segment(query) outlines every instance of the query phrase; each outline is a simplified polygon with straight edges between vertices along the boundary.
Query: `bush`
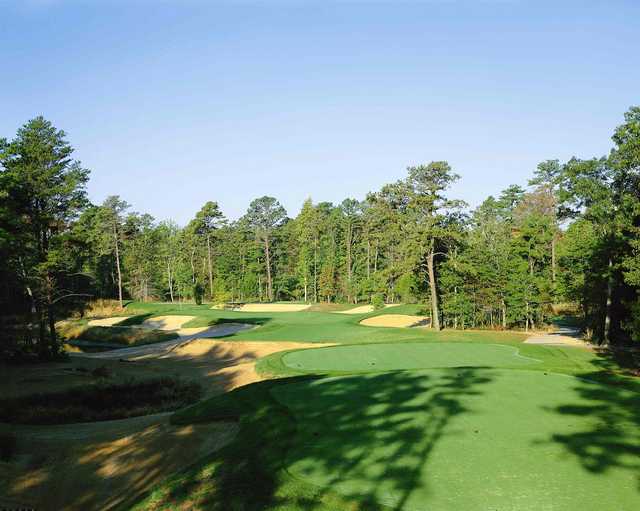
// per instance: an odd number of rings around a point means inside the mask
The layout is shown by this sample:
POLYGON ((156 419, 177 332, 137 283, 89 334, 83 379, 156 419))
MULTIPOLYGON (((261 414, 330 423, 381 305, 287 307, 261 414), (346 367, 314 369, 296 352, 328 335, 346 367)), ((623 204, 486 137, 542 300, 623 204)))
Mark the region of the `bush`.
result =
POLYGON ((197 382, 186 382, 173 378, 166 377, 156 379, 110 384, 100 383, 56 393, 36 394, 10 399, 0 400, 0 422, 26 424, 57 424, 111 420, 175 410, 195 402, 201 397, 202 389, 197 382))
POLYGON ((15 452, 17 441, 15 436, 12 432, 8 431, 0 430, 0 460, 5 461, 9 461, 13 456, 15 452))
POLYGON ((374 310, 379 310, 383 308, 385 304, 384 300, 384 296, 381 294, 376 294, 372 296, 371 301, 372 306, 373 304, 374 310))
POLYGON ((204 292, 204 288, 202 284, 198 282, 194 284, 193 291, 194 298, 195 302, 197 305, 201 305, 203 301, 204 292))

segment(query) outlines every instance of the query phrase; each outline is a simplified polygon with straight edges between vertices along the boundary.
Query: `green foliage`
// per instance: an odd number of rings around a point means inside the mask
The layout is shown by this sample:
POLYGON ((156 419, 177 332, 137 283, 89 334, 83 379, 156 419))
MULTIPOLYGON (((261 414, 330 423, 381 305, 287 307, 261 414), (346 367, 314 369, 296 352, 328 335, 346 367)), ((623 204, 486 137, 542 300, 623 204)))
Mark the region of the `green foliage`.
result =
POLYGON ((624 342, 636 335, 630 316, 640 289, 640 212, 638 164, 640 109, 633 107, 613 135, 614 147, 609 157, 543 161, 535 168, 528 191, 517 185, 508 186, 497 198, 490 197, 468 214, 462 202, 447 196, 449 187, 459 178, 445 160, 409 167, 405 179, 384 185, 361 201, 349 197, 338 204, 305 200, 298 216, 290 220, 281 204, 271 196, 254 199, 242 219, 227 223, 217 203, 208 200, 184 228, 170 222, 157 222, 149 215, 131 212, 129 205, 117 196, 108 197, 100 207, 87 204, 84 189, 88 173, 70 158, 71 148, 60 133, 40 117, 24 126, 14 141, 0 142, 0 256, 8 262, 0 280, 18 299, 8 304, 21 319, 17 326, 0 324, 15 339, 42 339, 43 354, 56 352, 58 343, 47 338, 48 320, 82 307, 86 298, 132 298, 139 301, 202 302, 205 296, 216 303, 285 300, 333 303, 368 303, 379 293, 386 302, 419 302, 432 309, 431 315, 447 328, 537 328, 550 322, 554 303, 567 300, 580 305, 583 329, 601 341, 624 342), (31 212, 26 195, 39 194, 50 207, 31 212), (38 239, 45 239, 47 248, 40 251, 38 239), (54 162, 44 169, 42 161, 54 162))
POLYGON ((200 282, 196 282, 193 287, 193 295, 196 305, 201 305, 203 300, 204 293, 204 289, 201 283, 200 282))
POLYGON ((381 294, 374 294, 371 299, 371 303, 373 306, 374 310, 379 310, 383 309, 385 304, 384 300, 384 296, 381 294))

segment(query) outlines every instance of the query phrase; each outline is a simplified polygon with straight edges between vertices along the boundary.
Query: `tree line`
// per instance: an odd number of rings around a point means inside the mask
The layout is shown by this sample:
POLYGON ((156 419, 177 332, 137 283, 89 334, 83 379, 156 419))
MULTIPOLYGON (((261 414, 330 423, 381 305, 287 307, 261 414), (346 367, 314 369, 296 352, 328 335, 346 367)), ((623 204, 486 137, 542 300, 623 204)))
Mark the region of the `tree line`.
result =
POLYGON ((450 196, 450 186, 460 178, 444 160, 407 168, 406 177, 367 194, 362 202, 348 197, 339 204, 305 200, 299 213, 292 219, 276 198, 266 196, 254 199, 241 219, 228 220, 215 201, 206 202, 185 227, 135 211, 119 196, 110 196, 100 205, 91 204, 85 192, 90 173, 75 159, 65 133, 40 116, 28 122, 10 140, 0 139, 0 283, 1 331, 7 345, 29 346, 43 357, 52 357, 60 350, 54 323, 95 298, 134 300, 237 302, 286 300, 354 303, 380 301, 426 304, 435 328, 512 328, 533 329, 549 321, 556 303, 569 302, 578 305, 583 328, 600 343, 627 342, 640 336, 640 240, 640 107, 631 107, 613 134, 613 147, 608 155, 589 159, 549 160, 540 163, 525 187, 512 184, 471 211, 465 203, 450 196))

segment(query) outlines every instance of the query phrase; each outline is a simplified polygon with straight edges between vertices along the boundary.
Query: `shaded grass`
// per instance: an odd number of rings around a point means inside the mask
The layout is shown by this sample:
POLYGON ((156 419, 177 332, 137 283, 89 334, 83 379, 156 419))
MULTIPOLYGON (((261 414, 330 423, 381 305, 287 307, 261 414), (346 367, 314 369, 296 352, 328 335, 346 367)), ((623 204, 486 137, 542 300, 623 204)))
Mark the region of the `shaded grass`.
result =
POLYGON ((232 510, 261 510, 266 509, 332 511, 339 510, 366 511, 376 511, 384 508, 375 502, 364 503, 356 499, 350 499, 291 477, 285 470, 283 465, 287 450, 291 447, 297 424, 286 407, 273 398, 271 391, 275 387, 310 379, 306 377, 254 383, 198 404, 174 414, 171 421, 177 424, 226 420, 232 417, 240 417, 240 433, 231 444, 199 461, 189 469, 176 474, 149 494, 134 510, 174 510, 178 509, 223 511, 232 510))
POLYGON ((10 399, 0 400, 0 422, 23 424, 61 424, 119 419, 174 410, 195 402, 200 398, 202 391, 199 383, 164 377, 141 381, 131 381, 115 384, 98 383, 61 392, 34 394, 10 399))

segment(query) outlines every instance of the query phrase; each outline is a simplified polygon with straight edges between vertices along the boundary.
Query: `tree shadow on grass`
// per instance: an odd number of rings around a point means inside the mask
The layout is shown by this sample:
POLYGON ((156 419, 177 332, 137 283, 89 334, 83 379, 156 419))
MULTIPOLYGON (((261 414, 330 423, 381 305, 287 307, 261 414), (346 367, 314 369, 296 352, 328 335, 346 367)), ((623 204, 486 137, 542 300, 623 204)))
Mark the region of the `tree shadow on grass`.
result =
POLYGON ((145 504, 158 509, 175 509, 188 504, 193 509, 225 509, 252 510, 276 508, 310 510, 353 509, 406 509, 413 492, 429 493, 425 481, 425 469, 434 448, 444 435, 454 434, 448 426, 457 415, 474 413, 463 402, 466 397, 480 394, 483 386, 493 379, 490 371, 481 367, 424 372, 398 372, 324 379, 313 377, 299 377, 256 383, 195 406, 175 416, 177 422, 209 421, 218 417, 225 419, 235 415, 241 417, 241 431, 236 441, 191 469, 176 476, 163 485, 145 504))
POLYGON ((640 492, 640 380, 619 376, 620 369, 631 367, 626 356, 622 361, 619 354, 606 351, 599 352, 600 359, 595 362, 603 370, 576 375, 574 390, 581 399, 574 402, 557 406, 552 411, 563 415, 588 418, 590 426, 579 431, 563 434, 554 434, 551 440, 560 444, 569 452, 577 457, 584 468, 591 473, 600 474, 616 469, 629 472, 636 480, 640 492))

